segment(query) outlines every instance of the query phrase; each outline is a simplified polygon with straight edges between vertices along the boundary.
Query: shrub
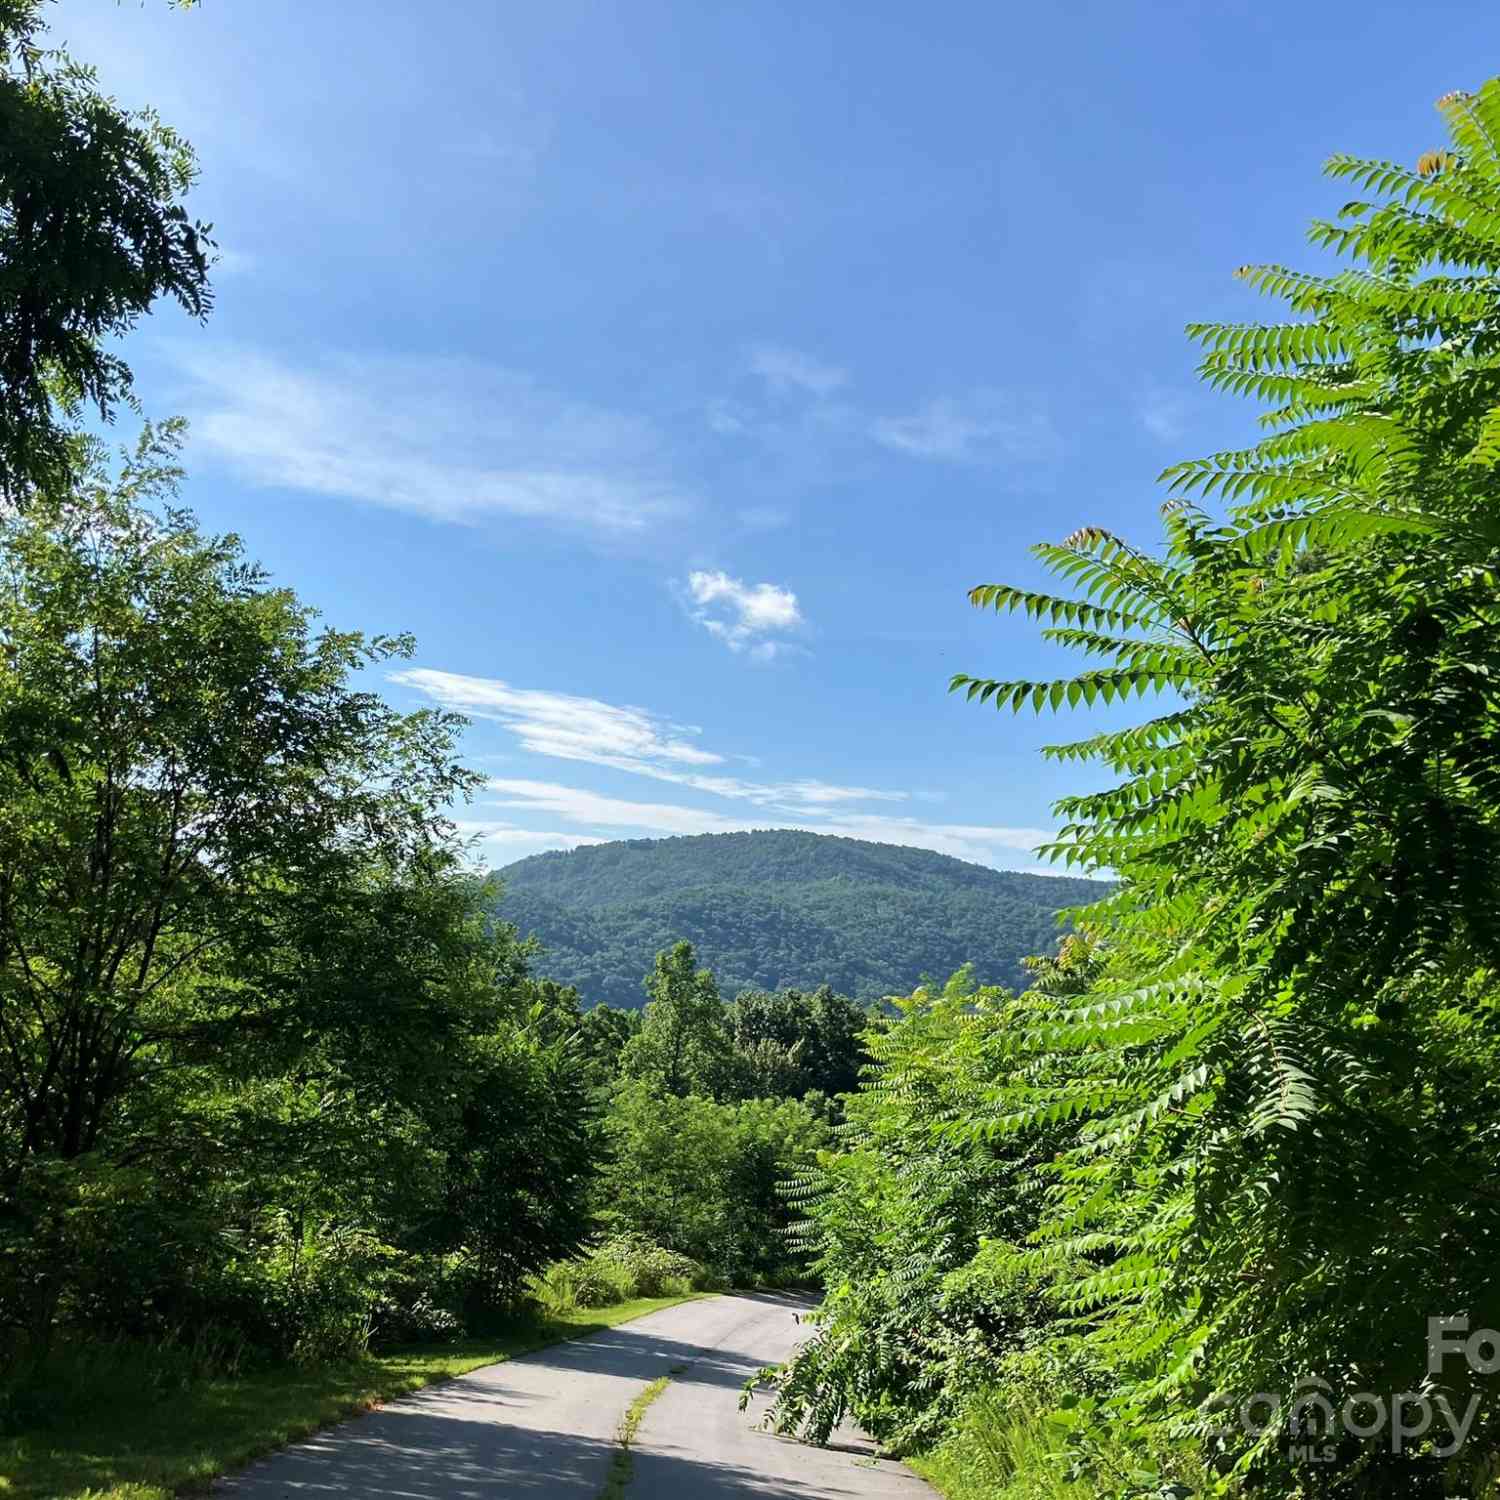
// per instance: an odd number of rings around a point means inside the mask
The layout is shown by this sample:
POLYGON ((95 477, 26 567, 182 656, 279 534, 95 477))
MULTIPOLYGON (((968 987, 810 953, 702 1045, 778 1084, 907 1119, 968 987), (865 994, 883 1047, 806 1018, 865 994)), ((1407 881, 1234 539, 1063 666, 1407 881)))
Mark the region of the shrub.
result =
POLYGON ((529 1290, 534 1301, 547 1312, 556 1313, 609 1305, 639 1297, 682 1296, 696 1290, 706 1290, 718 1284, 710 1272, 694 1260, 634 1236, 608 1239, 577 1259, 557 1262, 532 1279, 529 1290))

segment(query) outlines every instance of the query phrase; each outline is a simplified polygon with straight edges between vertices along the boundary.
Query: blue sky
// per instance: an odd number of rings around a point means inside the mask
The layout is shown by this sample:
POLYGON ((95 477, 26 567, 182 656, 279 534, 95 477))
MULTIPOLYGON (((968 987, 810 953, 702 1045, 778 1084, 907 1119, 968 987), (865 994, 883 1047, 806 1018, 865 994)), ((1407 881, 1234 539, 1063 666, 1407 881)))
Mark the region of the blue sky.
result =
POLYGON ((1164 464, 1252 436, 1252 409, 1196 390, 1185 322, 1271 313, 1230 276, 1244 261, 1310 262, 1303 229, 1342 200, 1318 168, 1336 150, 1409 160, 1441 139, 1432 100, 1496 70, 1500 27, 1480 4, 1133 3, 621 3, 320 5, 301 0, 209 0, 197 11, 60 0, 55 29, 125 103, 150 103, 197 144, 204 174, 193 204, 222 242, 215 313, 202 329, 167 311, 146 321, 128 344, 147 413, 191 419, 189 503, 343 627, 416 632, 418 657, 383 688, 401 705, 446 702, 475 715, 464 749, 492 785, 466 813, 489 864, 597 839, 792 825, 925 846, 1004 868, 1032 868, 1056 796, 1086 786, 1090 773, 1045 765, 1036 749, 1097 721, 1010 719, 946 695, 954 670, 1030 678, 1066 668, 1025 621, 978 616, 963 597, 975 582, 1039 580, 1026 547, 1089 523, 1154 540, 1164 464))

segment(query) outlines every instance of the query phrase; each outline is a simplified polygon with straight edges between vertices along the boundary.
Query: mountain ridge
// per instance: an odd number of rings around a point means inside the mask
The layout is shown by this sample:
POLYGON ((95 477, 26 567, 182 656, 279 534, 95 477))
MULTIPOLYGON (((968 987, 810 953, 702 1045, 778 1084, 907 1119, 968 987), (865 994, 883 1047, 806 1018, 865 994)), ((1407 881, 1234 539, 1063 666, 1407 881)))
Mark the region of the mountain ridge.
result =
POLYGON ((1000 871, 927 850, 793 830, 761 830, 620 841, 530 856, 494 872, 503 884, 497 914, 543 944, 536 972, 577 987, 585 1000, 635 1008, 645 1002, 641 983, 657 950, 682 937, 692 941, 728 999, 745 988, 814 988, 823 983, 861 1000, 910 991, 922 978, 940 978, 971 961, 982 983, 1024 983, 1021 957, 1054 948, 1059 932, 1054 913, 1102 897, 1111 886, 1074 877, 1000 871))

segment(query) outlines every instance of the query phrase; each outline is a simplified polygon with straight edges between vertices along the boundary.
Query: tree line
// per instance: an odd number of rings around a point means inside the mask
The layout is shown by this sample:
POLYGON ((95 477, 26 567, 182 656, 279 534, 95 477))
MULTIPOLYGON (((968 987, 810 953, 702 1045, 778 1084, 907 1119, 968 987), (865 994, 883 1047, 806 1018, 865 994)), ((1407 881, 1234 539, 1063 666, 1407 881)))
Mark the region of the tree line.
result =
POLYGON ((944 976, 969 961, 985 982, 1014 984, 1024 980, 1023 958, 1056 947, 1058 909, 1097 899, 1104 886, 1078 879, 992 870, 929 851, 783 829, 626 841, 534 856, 504 868, 505 916, 545 944, 543 970, 593 1000, 627 1008, 639 1004, 639 976, 655 952, 687 937, 714 970, 725 993, 823 983, 865 1002, 905 992, 927 975, 944 976))

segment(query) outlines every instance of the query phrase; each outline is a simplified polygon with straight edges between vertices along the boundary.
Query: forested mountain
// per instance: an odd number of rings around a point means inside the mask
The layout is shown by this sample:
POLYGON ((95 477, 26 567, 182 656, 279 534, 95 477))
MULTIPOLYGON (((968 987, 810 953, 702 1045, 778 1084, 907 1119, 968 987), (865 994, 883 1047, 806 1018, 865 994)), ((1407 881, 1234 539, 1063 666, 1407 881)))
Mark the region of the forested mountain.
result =
POLYGON ((638 1007, 644 1000, 642 981, 656 952, 682 937, 691 941, 728 998, 745 989, 812 988, 825 983, 858 999, 908 992, 922 976, 943 977, 970 961, 983 982, 1020 983, 1022 957, 1055 949, 1058 910, 1097 898, 1107 888, 1094 881, 995 871, 929 851, 787 829, 612 843, 533 856, 501 869, 500 914, 526 934, 535 933, 546 949, 537 962, 539 972, 577 987, 587 1001, 638 1007))

